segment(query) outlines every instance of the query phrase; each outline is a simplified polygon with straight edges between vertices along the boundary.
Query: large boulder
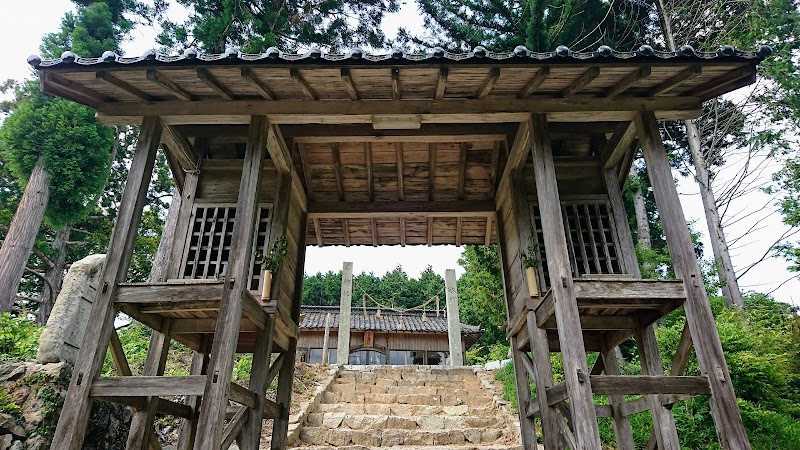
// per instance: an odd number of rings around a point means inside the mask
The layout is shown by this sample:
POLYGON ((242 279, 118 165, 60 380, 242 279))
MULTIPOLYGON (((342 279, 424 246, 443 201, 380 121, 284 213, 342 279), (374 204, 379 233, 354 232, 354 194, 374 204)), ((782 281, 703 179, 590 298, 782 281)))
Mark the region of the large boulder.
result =
POLYGON ((89 256, 72 264, 64 280, 63 284, 45 328, 41 335, 37 355, 37 359, 41 364, 65 361, 74 364, 86 329, 106 255, 98 254, 89 256))

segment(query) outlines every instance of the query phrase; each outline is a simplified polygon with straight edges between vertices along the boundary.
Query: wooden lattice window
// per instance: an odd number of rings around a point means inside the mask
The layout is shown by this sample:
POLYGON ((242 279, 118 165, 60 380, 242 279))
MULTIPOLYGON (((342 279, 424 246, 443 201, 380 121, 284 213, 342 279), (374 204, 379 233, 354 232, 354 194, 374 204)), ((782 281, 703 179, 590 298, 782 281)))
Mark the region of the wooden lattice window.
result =
MULTIPOLYGON (((229 259, 233 235, 233 229, 236 217, 236 206, 229 204, 213 204, 209 205, 195 205, 190 229, 185 246, 182 263, 181 279, 208 279, 221 278, 225 276, 229 259)), ((254 238, 255 250, 265 252, 268 239, 269 221, 269 206, 261 206, 254 238)), ((253 257, 251 264, 250 289, 258 289, 261 276, 261 264, 253 257)))
MULTIPOLYGON (((625 273, 620 254, 615 225, 610 214, 610 207, 606 200, 581 200, 573 202, 562 202, 561 206, 568 251, 573 276, 604 274, 621 274, 625 273)), ((535 235, 539 249, 541 262, 539 272, 546 286, 549 286, 549 278, 540 213, 538 206, 532 205, 533 216, 536 230, 535 235)))

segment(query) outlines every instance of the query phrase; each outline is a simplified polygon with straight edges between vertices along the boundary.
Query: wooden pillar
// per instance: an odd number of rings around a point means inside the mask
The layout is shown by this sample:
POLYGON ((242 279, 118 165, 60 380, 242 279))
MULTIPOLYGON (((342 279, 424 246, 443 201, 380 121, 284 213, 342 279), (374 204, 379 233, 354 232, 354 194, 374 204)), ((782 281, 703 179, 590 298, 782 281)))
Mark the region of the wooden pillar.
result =
POLYGON ((256 339, 249 383, 249 389, 256 394, 255 408, 248 408, 246 421, 242 430, 239 445, 241 450, 259 450, 263 418, 263 412, 268 380, 268 374, 271 360, 275 323, 276 319, 274 314, 269 314, 267 320, 266 328, 259 333, 256 339))
POLYGON ((218 450, 222 442, 225 414, 239 332, 242 309, 242 299, 249 280, 250 265, 253 248, 254 230, 258 213, 258 193, 265 156, 268 124, 265 116, 252 116, 248 134, 248 139, 240 184, 237 206, 237 217, 234 225, 230 255, 221 302, 215 329, 211 358, 198 425, 198 433, 195 445, 195 450, 218 450))
POLYGON ((750 444, 742 422, 731 380, 699 267, 665 150, 660 137, 657 121, 653 112, 640 112, 636 118, 636 124, 646 163, 667 242, 677 276, 682 279, 687 295, 684 306, 687 320, 695 346, 696 353, 702 374, 708 377, 711 390, 710 403, 721 447, 728 449, 751 449, 750 444))
POLYGON ((327 365, 329 361, 328 360, 328 355, 329 341, 331 318, 331 313, 326 313, 325 326, 323 341, 322 354, 321 361, 323 365, 327 365))
POLYGON ((464 365, 463 350, 461 339, 461 328, 457 289, 456 277, 454 269, 447 269, 445 275, 445 288, 447 313, 448 335, 450 358, 450 366, 460 366, 464 365))
POLYGON ((337 363, 341 365, 347 364, 349 360, 350 346, 351 312, 352 290, 353 262, 344 262, 342 273, 338 335, 337 350, 337 363))
MULTIPOLYGON (((191 450, 194 446, 197 429, 197 414, 199 411, 201 400, 200 396, 187 396, 184 403, 192 408, 192 418, 181 419, 178 441, 176 448, 178 450, 191 450)), ((209 335, 205 335, 201 341, 201 350, 193 352, 190 370, 190 375, 206 375, 209 362, 208 348, 210 339, 209 335)))
POLYGON ((89 321, 75 366, 51 448, 55 450, 77 450, 81 448, 92 403, 89 394, 93 379, 98 375, 106 354, 116 312, 113 302, 119 282, 125 279, 150 181, 162 130, 162 123, 158 117, 146 116, 143 120, 133 160, 123 193, 116 222, 103 268, 98 291, 90 313, 94 320, 89 321))
POLYGON ((600 449, 601 445, 589 374, 570 265, 564 228, 551 145, 547 127, 547 120, 545 114, 532 114, 531 143, 538 201, 540 212, 552 294, 555 300, 555 313, 560 345, 564 363, 566 384, 571 407, 576 445, 581 449, 600 449))
MULTIPOLYGON (((621 395, 610 395, 609 400, 612 410, 612 418, 614 422, 614 431, 618 450, 632 450, 636 449, 633 437, 631 424, 629 418, 624 413, 623 409, 625 401, 625 397, 621 395)), ((616 352, 616 347, 612 348, 604 348, 599 357, 602 359, 605 375, 620 375, 616 352)))

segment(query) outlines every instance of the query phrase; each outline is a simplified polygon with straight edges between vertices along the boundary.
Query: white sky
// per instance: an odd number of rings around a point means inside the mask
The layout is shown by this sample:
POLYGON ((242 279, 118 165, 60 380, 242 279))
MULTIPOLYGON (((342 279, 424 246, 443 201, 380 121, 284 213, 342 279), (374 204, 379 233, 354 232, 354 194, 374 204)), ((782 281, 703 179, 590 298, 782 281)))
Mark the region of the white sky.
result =
MULTIPOLYGON (((0 51, 0 80, 29 78, 32 72, 26 62, 27 55, 38 54, 38 47, 44 34, 56 30, 64 13, 74 7, 69 0, 26 0, 7 4, 0 18, 0 51)), ((411 276, 417 276, 428 264, 443 275, 445 269, 454 268, 461 274, 457 261, 462 249, 453 246, 429 248, 425 247, 345 247, 308 248, 306 260, 306 273, 341 269, 343 261, 353 261, 356 274, 365 271, 380 275, 400 265, 411 276)), ((736 269, 744 267, 764 253, 774 237, 782 232, 780 217, 776 215, 760 228, 747 234, 731 252, 736 269)), ((792 276, 786 269, 786 263, 777 259, 770 259, 748 273, 740 281, 743 290, 769 291, 792 276)), ((702 204, 695 184, 690 180, 680 179, 678 186, 687 220, 696 221, 695 229, 703 232, 707 257, 711 256, 711 247, 706 236, 702 204)), ((407 0, 400 13, 387 17, 383 29, 392 38, 400 26, 412 29, 421 29, 422 19, 412 0, 407 0)), ((142 28, 133 31, 133 41, 125 43, 124 50, 129 55, 139 54, 154 46, 155 29, 142 28)), ((800 305, 800 282, 796 278, 778 289, 774 294, 780 300, 800 305)), ((732 209, 745 211, 760 208, 770 201, 764 193, 752 193, 736 202, 732 209)), ((728 236, 739 236, 750 228, 752 221, 745 220, 726 228, 728 236)), ((733 160, 723 171, 723 176, 736 173, 740 169, 733 160)))

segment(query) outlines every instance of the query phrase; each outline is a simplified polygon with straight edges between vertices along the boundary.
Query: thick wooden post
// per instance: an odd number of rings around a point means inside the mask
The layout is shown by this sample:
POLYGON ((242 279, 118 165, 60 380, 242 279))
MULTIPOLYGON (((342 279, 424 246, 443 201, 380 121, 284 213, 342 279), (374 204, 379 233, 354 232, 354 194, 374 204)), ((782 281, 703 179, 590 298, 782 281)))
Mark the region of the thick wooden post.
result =
POLYGON ((265 156, 268 124, 265 116, 252 116, 250 125, 237 206, 237 217, 234 225, 229 262, 218 316, 215 329, 211 358, 198 425, 198 432, 195 445, 195 450, 218 450, 221 445, 227 401, 239 332, 242 309, 242 299, 249 280, 250 263, 253 249, 254 230, 258 213, 258 193, 265 156))
POLYGON ((454 269, 447 269, 445 276, 445 288, 447 313, 448 335, 450 358, 450 366, 460 366, 464 364, 462 343, 461 336, 461 327, 459 310, 456 278, 454 269))
POLYGON ((352 293, 352 286, 353 266, 353 262, 344 262, 342 273, 339 320, 338 331, 337 354, 337 363, 341 365, 347 364, 349 360, 350 348, 351 309, 352 293))
POLYGON ((687 299, 684 305, 687 320, 693 339, 699 364, 703 375, 707 376, 711 389, 710 404, 721 446, 726 449, 751 449, 750 444, 742 422, 731 380, 701 274, 665 150, 661 140, 655 115, 651 112, 640 112, 636 118, 636 125, 668 245, 677 276, 682 278, 687 295, 687 299))
MULTIPOLYGON (((625 401, 624 396, 618 395, 610 395, 609 399, 612 409, 612 418, 614 422, 614 431, 618 450, 632 450, 636 449, 633 437, 631 424, 628 416, 624 415, 623 409, 625 401)), ((620 375, 615 346, 615 348, 604 348, 599 357, 601 357, 606 375, 620 375)))
POLYGON ((125 279, 150 181, 163 124, 158 117, 146 116, 143 120, 133 160, 125 187, 102 273, 96 299, 92 305, 91 314, 94 320, 89 321, 75 366, 51 448, 55 450, 77 450, 81 447, 92 403, 89 393, 93 379, 97 376, 105 358, 116 312, 113 304, 118 282, 125 279))
MULTIPOLYGON (((197 414, 199 411, 201 400, 200 396, 187 396, 185 400, 185 404, 191 407, 193 413, 191 418, 182 419, 179 430, 179 436, 177 446, 177 450, 191 450, 194 445, 197 429, 197 414)), ((190 375, 206 375, 209 362, 208 350, 210 338, 207 334, 201 341, 201 350, 193 352, 190 370, 190 375)))
POLYGON ((600 449, 601 445, 589 374, 570 265, 564 228, 553 157, 547 126, 547 120, 545 114, 532 114, 531 144, 537 191, 552 294, 555 300, 555 313, 561 350, 563 356, 566 383, 572 414, 575 439, 579 449, 600 449))
POLYGON ((263 422, 263 411, 271 357, 275 324, 275 315, 268 315, 266 328, 259 333, 255 342, 256 346, 254 351, 249 384, 249 389, 256 394, 255 408, 248 408, 248 415, 241 433, 241 438, 239 444, 241 450, 259 450, 261 433, 263 422))

